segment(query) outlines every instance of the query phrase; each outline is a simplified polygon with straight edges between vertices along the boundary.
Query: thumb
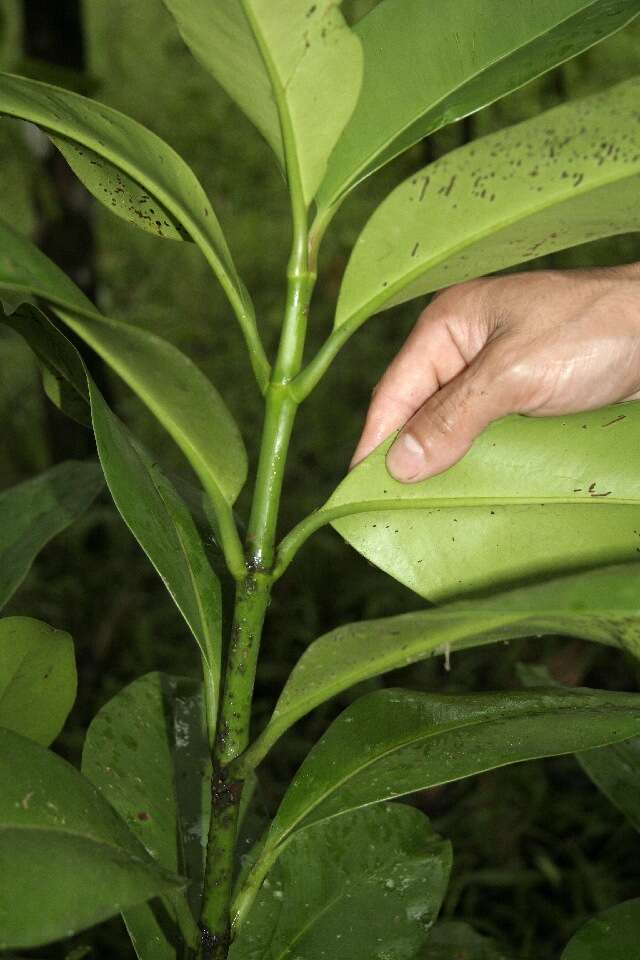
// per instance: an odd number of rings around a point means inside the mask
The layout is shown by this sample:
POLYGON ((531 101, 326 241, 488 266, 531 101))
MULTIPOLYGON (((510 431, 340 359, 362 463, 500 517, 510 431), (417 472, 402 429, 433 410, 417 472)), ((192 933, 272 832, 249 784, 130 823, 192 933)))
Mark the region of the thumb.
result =
POLYGON ((392 446, 387 456, 387 469, 396 480, 408 483, 417 482, 444 471, 463 457, 476 437, 493 421, 516 410, 515 390, 510 389, 509 378, 494 362, 490 348, 485 348, 472 364, 430 398, 407 423, 392 446))

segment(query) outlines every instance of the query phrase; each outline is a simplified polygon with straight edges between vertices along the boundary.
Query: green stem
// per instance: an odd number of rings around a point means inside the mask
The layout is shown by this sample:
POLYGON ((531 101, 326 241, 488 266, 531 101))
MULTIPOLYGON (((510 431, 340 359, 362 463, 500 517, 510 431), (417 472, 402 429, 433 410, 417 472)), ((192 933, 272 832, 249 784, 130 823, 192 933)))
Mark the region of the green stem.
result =
POLYGON ((252 507, 247 536, 247 558, 244 578, 238 580, 233 631, 228 656, 219 727, 213 765, 211 822, 207 850, 201 923, 204 960, 225 960, 231 936, 230 906, 240 801, 244 780, 229 773, 229 765, 248 747, 253 693, 262 629, 272 590, 278 514, 288 449, 298 404, 291 395, 289 384, 301 367, 309 306, 316 276, 308 268, 306 225, 300 207, 294 208, 294 244, 288 270, 287 302, 278 356, 266 394, 264 426, 252 507))
POLYGON ((228 765, 246 749, 249 739, 252 700, 260 639, 271 590, 271 577, 258 573, 249 573, 237 588, 234 620, 228 656, 223 699, 213 763, 211 822, 207 848, 201 923, 205 960, 222 960, 226 958, 230 940, 229 906, 232 888, 236 836, 243 781, 227 776, 228 765))
POLYGON ((368 308, 360 312, 334 329, 313 358, 301 373, 296 377, 291 386, 293 395, 298 403, 306 399, 322 378, 341 349, 350 338, 369 317, 371 313, 368 308))

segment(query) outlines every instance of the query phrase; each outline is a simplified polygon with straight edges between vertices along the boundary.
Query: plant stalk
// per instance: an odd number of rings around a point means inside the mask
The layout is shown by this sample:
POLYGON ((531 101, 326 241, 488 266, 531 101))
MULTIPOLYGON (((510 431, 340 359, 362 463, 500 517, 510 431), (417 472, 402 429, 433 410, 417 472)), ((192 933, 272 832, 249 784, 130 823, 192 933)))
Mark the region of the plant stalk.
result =
POLYGON ((249 742, 252 701, 262 630, 274 580, 273 573, 278 516, 288 450, 298 404, 291 394, 290 383, 301 369, 309 305, 317 275, 309 269, 306 218, 299 208, 294 213, 294 243, 288 269, 287 299, 278 355, 265 396, 265 415, 257 474, 246 544, 245 576, 236 579, 237 586, 233 629, 228 654, 220 717, 213 761, 212 810, 207 850, 201 921, 202 939, 202 960, 226 960, 231 939, 231 899, 238 818, 244 778, 233 777, 228 766, 243 753, 249 742))
POLYGON ((248 572, 246 578, 237 585, 234 620, 229 648, 220 719, 214 753, 211 795, 211 818, 207 848, 201 920, 203 960, 225 960, 230 942, 230 901, 233 881, 234 857, 240 802, 244 781, 227 776, 228 764, 243 752, 249 740, 251 709, 260 638, 271 591, 271 578, 264 574, 248 572))

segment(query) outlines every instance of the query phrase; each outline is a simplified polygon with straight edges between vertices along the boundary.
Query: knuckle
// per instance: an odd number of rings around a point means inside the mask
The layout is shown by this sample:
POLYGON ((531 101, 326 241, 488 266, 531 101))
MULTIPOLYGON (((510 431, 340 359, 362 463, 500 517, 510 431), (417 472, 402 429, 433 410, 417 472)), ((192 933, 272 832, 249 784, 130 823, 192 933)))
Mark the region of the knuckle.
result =
MULTIPOLYGON (((460 412, 460 405, 454 401, 447 399, 441 402, 430 412, 428 428, 430 434, 434 434, 441 438, 447 439, 455 434, 456 430, 456 425, 460 412)), ((416 437, 424 447, 426 437, 416 437)), ((425 430, 427 426, 425 423, 425 430)))

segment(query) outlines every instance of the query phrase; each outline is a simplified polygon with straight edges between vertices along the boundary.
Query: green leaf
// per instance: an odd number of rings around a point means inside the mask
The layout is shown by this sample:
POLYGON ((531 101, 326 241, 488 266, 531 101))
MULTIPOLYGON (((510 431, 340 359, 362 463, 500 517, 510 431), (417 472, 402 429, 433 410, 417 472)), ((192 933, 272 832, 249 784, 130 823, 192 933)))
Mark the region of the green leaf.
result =
POLYGON ((340 484, 323 510, 340 534, 369 560, 422 596, 435 600, 528 579, 637 559, 640 552, 640 478, 634 457, 629 454, 640 446, 640 403, 629 403, 582 414, 548 418, 508 417, 490 425, 460 462, 444 473, 417 484, 401 484, 392 479, 384 466, 388 443, 377 449, 340 484))
POLYGON ((219 394, 197 366, 174 346, 144 330, 103 317, 57 267, 31 243, 0 221, 0 287, 41 297, 53 306, 58 317, 107 362, 150 409, 180 447, 214 501, 232 503, 243 486, 247 471, 246 451, 236 424, 219 394))
POLYGON ((337 310, 336 325, 356 326, 375 312, 432 291, 600 237, 640 230, 640 214, 636 201, 640 180, 640 131, 637 120, 640 78, 634 78, 595 96, 563 105, 525 122, 476 141, 441 158, 399 185, 374 213, 358 239, 347 268, 337 310))
POLYGON ((572 939, 564 951, 561 960, 624 960, 629 960, 636 956, 640 939, 640 899, 633 899, 617 905, 601 913, 586 923, 572 939))
POLYGON ((508 960, 507 956, 492 939, 480 935, 468 924, 457 921, 441 921, 435 925, 429 935, 425 960, 472 960, 508 960))
MULTIPOLYGON (((90 725, 84 746, 82 768, 84 774, 102 793, 161 867, 170 872, 186 876, 191 881, 187 895, 194 915, 198 916, 210 809, 210 789, 211 769, 204 717, 203 697, 200 686, 192 681, 151 673, 129 685, 101 709, 90 725)), ((172 896, 159 904, 147 904, 123 915, 140 957, 157 956, 149 951, 155 938, 166 950, 171 944, 160 918, 164 914, 175 926, 177 909, 182 917, 190 910, 183 897, 172 896)))
POLYGON ((25 617, 13 617, 0 620, 0 726, 12 730, 47 747, 58 736, 75 701, 77 682, 73 642, 69 635, 37 620, 25 617))
POLYGON ((267 139, 292 179, 299 180, 306 204, 311 201, 324 175, 329 156, 357 102, 362 76, 362 54, 359 41, 348 27, 340 11, 341 0, 318 3, 306 0, 234 0, 213 4, 204 0, 164 0, 175 18, 184 38, 198 60, 211 72, 267 139))
POLYGON ((260 131, 284 165, 284 154, 277 107, 274 98, 270 79, 257 43, 244 11, 242 0, 227 0, 214 4, 206 0, 164 0, 165 5, 173 16, 186 43, 202 66, 210 72, 260 131))
POLYGON ((188 625, 200 648, 206 668, 208 687, 208 709, 214 723, 217 712, 220 681, 222 618, 220 584, 210 566, 200 537, 189 511, 169 481, 108 407, 94 383, 89 381, 93 422, 100 459, 107 482, 118 510, 156 569, 188 625))
MULTIPOLYGON (((514 590, 481 600, 462 601, 437 608, 376 620, 346 624, 315 640, 306 650, 292 671, 266 728, 246 756, 247 761, 259 761, 286 730, 314 708, 357 683, 433 656, 521 637, 556 635, 575 636, 618 647, 640 658, 640 562, 582 573, 514 590)), ((585 757, 625 749, 634 741, 585 755, 585 757)))
POLYGON ((9 74, 0 74, 0 114, 28 121, 41 127, 52 139, 83 183, 93 195, 116 214, 146 231, 179 240, 185 233, 200 246, 228 294, 233 291, 242 300, 245 296, 223 234, 207 196, 192 170, 171 147, 136 121, 106 106, 64 89, 9 74))
POLYGON ((360 180, 435 130, 483 107, 575 55, 627 24, 639 13, 637 0, 515 0, 499 11, 480 0, 432 0, 427 5, 421 0, 384 0, 354 28, 363 45, 365 64, 363 85, 357 108, 334 152, 319 197, 320 204, 328 206, 360 180))
POLYGON ((102 475, 96 464, 69 461, 59 465, 28 481, 0 493, 0 607, 4 606, 25 578, 36 556, 49 541, 76 520, 89 506, 102 488, 102 475))
POLYGON ((91 427, 90 408, 85 368, 77 350, 42 311, 32 305, 23 303, 9 315, 0 313, 0 319, 22 336, 37 357, 41 370, 43 387, 50 401, 68 416, 84 426, 91 427))
POLYGON ((579 754, 577 758, 585 771, 598 788, 629 820, 636 830, 640 831, 640 738, 634 738, 624 742, 579 754))
POLYGON ((383 957, 387 960, 413 960, 427 941, 428 929, 437 917, 447 886, 451 863, 451 845, 434 833, 425 815, 407 806, 390 804, 357 812, 299 833, 290 843, 266 879, 231 948, 229 960, 262 960, 267 957, 321 960, 329 955, 336 960, 369 960, 383 957))
POLYGON ((0 729, 0 949, 35 947, 70 936, 127 908, 157 895, 179 891, 184 882, 156 865, 123 821, 88 781, 66 762, 35 743, 9 730, 0 729))
POLYGON ((132 945, 138 960, 178 960, 178 935, 174 917, 168 913, 164 904, 161 900, 157 899, 144 904, 135 906, 127 910, 123 918, 132 945))
POLYGON ((334 817, 357 808, 525 760, 577 752, 636 736, 640 730, 640 695, 599 691, 538 688, 534 690, 452 696, 386 689, 363 696, 342 713, 308 755, 291 784, 274 819, 265 849, 268 854, 299 828, 334 817))

